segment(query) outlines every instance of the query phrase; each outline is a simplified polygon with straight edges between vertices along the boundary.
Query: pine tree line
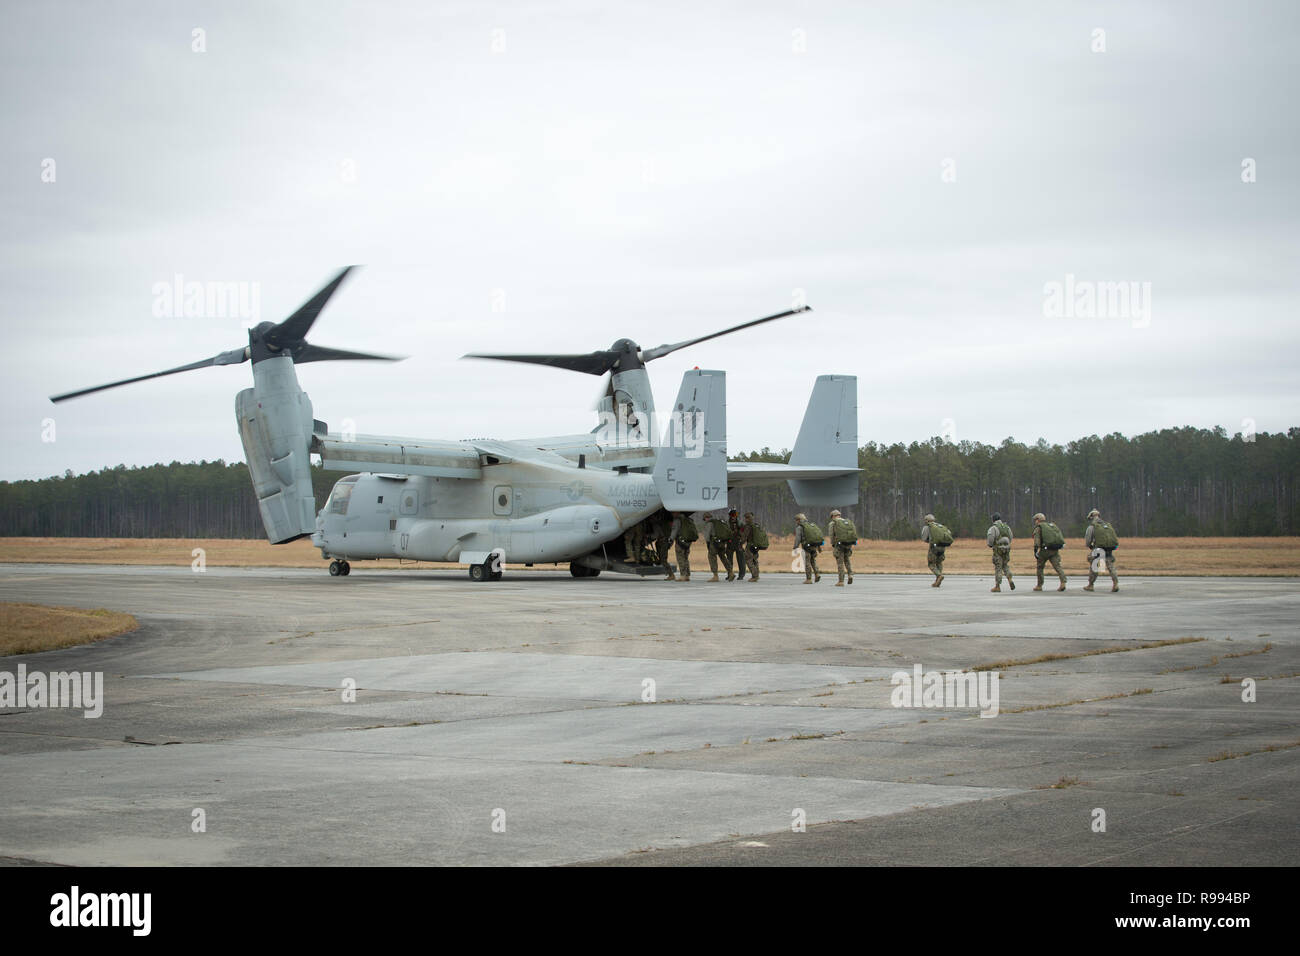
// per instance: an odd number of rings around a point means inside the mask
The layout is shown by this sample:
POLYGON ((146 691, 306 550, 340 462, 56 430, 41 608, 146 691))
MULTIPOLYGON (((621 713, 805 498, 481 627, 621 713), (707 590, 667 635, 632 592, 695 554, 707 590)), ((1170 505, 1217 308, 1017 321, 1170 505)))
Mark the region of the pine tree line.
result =
MULTIPOLYGON (((1228 437, 1223 430, 1181 428, 1149 433, 1129 439, 1118 434, 1080 439, 1065 446, 1004 441, 1001 445, 941 441, 883 446, 871 443, 859 449, 860 487, 858 506, 842 508, 866 538, 915 539, 923 514, 933 513, 959 536, 983 536, 992 511, 1000 511, 1019 537, 1028 535, 1033 513, 1042 511, 1070 534, 1081 535, 1088 510, 1097 506, 1124 536, 1240 536, 1300 534, 1300 508, 1295 485, 1300 473, 1300 428, 1281 434, 1228 437)), ((0 483, 0 536, 261 538, 264 534, 246 465, 204 461, 134 468, 117 467, 83 475, 0 483)), ((785 484, 732 492, 731 507, 752 512, 770 532, 791 533, 797 506, 785 484)), ((311 469, 318 508, 342 473, 311 469)), ((789 452, 762 451, 738 456, 745 461, 789 461, 789 452)))

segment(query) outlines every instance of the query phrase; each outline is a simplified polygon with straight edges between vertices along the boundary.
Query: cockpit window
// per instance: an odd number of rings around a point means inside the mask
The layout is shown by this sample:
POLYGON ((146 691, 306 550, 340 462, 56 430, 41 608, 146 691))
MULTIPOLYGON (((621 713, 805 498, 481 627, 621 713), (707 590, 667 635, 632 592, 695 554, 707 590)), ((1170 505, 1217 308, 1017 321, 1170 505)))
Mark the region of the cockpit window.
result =
POLYGON ((355 487, 354 483, 345 483, 341 481, 333 487, 327 507, 328 513, 342 515, 346 515, 348 510, 348 504, 355 487))

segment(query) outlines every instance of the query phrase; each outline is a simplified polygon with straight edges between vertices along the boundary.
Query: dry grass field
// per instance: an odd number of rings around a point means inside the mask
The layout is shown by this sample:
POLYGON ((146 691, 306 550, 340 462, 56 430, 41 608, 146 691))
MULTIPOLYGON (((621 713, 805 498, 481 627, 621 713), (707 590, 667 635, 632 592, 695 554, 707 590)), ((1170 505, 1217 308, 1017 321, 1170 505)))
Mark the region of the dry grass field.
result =
MULTIPOLYGON (((157 566, 190 566, 196 559, 194 549, 202 549, 206 565, 242 567, 319 567, 324 572, 325 563, 306 538, 278 547, 259 540, 201 539, 126 539, 0 538, 0 563, 55 563, 157 566)), ((1221 576, 1300 576, 1300 537, 1262 538, 1125 538, 1117 552, 1116 574, 1221 576)), ((864 541, 854 551, 855 573, 926 573, 926 544, 920 542, 864 541)), ((949 550, 944 573, 992 575, 990 551, 982 540, 959 539, 949 550)), ((764 572, 790 571, 792 538, 772 537, 772 547, 761 556, 764 572)), ((1081 541, 1071 540, 1062 552, 1063 569, 1070 578, 1086 574, 1086 553, 1081 541)), ((1035 565, 1029 542, 1017 542, 1012 551, 1013 570, 1019 575, 1034 575, 1035 565)), ((356 562, 358 568, 421 568, 458 566, 391 559, 377 562, 356 562)), ((692 548, 692 565, 696 572, 708 566, 704 550, 699 544, 692 548)), ((834 571, 834 558, 826 548, 819 561, 820 569, 834 571)))
POLYGON ((138 621, 131 615, 102 609, 90 610, 77 608, 10 603, 0 603, 0 657, 49 650, 87 643, 124 633, 135 628, 138 621))

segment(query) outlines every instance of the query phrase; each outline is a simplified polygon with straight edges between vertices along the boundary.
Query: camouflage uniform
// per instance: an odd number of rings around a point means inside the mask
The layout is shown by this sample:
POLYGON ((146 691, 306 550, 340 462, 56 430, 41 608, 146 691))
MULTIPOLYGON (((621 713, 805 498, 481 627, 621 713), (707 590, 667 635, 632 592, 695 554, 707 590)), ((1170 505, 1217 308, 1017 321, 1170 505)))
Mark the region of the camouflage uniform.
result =
POLYGON ((717 536, 718 528, 726 528, 727 524, 720 519, 716 519, 706 515, 706 529, 704 533, 709 564, 713 580, 718 580, 718 563, 720 558, 726 571, 726 580, 730 581, 734 578, 730 553, 730 542, 721 540, 717 536))
POLYGON ((843 586, 847 574, 847 583, 851 584, 853 580, 853 572, 851 562, 853 543, 835 543, 835 529, 837 521, 846 523, 838 511, 833 511, 828 526, 827 533, 831 540, 836 561, 838 577, 837 586, 843 586))
POLYGON ((995 574, 995 585, 991 590, 999 593, 1002 578, 1005 574, 1012 591, 1015 587, 1009 562, 1011 549, 1010 543, 1012 535, 1009 525, 1003 522, 1000 515, 994 514, 993 523, 987 531, 987 542, 992 552, 992 561, 995 574), (1006 545, 999 543, 1004 539, 1008 541, 1006 545))
POLYGON ((640 564, 641 552, 645 542, 645 530, 642 522, 630 527, 624 535, 624 542, 627 555, 626 559, 629 564, 640 564))
POLYGON ((1043 546, 1043 540, 1041 522, 1046 520, 1044 516, 1040 514, 1035 516, 1035 524, 1032 537, 1034 553, 1037 565, 1037 585, 1034 590, 1041 590, 1044 583, 1044 568, 1046 563, 1050 562, 1058 576, 1060 584, 1057 590, 1065 590, 1067 579, 1062 570, 1059 551, 1055 549, 1048 549, 1043 546))
POLYGON ((759 578, 759 550, 754 542, 755 523, 752 514, 746 513, 741 529, 741 550, 746 554, 748 566, 751 574, 750 581, 757 582, 759 578))
POLYGON ((738 512, 733 509, 728 515, 728 524, 732 531, 732 535, 729 544, 729 557, 734 557, 736 568, 735 580, 743 580, 746 572, 746 552, 741 539, 741 523, 739 519, 738 512))
MULTIPOLYGON (((682 525, 684 520, 689 520, 689 514, 679 512, 674 514, 669 533, 669 540, 673 543, 678 567, 677 569, 679 581, 690 581, 690 570, 689 555, 691 542, 686 542, 681 539, 682 525)), ((673 575, 670 569, 669 580, 673 580, 673 575)))
POLYGON ((946 546, 937 546, 931 541, 930 526, 935 520, 934 515, 926 515, 924 525, 921 531, 921 539, 929 544, 927 559, 927 566, 936 579, 932 584, 933 587, 939 587, 943 579, 943 564, 946 552, 946 546))
MULTIPOLYGON (((1106 570, 1112 581, 1112 591, 1118 591, 1118 580, 1114 570, 1114 563, 1113 548, 1106 548, 1104 552, 1104 562, 1106 570)), ((1090 523, 1085 533, 1085 546, 1091 552, 1094 548, 1094 542, 1096 522, 1101 520, 1099 513, 1095 510, 1089 515, 1090 523)), ((1089 583, 1083 590, 1092 590, 1098 573, 1092 570, 1091 559, 1090 564, 1089 583)))
POLYGON ((809 545, 805 539, 804 524, 806 517, 800 513, 796 518, 795 542, 797 547, 801 547, 804 553, 805 575, 805 583, 814 583, 820 581, 821 576, 816 566, 817 555, 821 552, 821 545, 809 545))
POLYGON ((658 563, 662 565, 668 565, 670 552, 672 517, 666 510, 662 510, 653 517, 652 528, 654 539, 654 548, 658 563))

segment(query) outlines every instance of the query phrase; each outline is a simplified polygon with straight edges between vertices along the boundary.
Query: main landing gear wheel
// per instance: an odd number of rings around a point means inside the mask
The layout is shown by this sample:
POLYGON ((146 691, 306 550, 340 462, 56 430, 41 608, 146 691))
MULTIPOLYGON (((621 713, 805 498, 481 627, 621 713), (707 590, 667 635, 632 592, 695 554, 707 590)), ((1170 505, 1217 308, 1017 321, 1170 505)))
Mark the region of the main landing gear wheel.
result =
POLYGON ((342 562, 335 560, 330 563, 328 570, 331 576, 338 576, 342 574, 342 562))
POLYGON ((570 565, 570 572, 573 577, 578 578, 595 577, 600 574, 600 570, 573 562, 570 565))
POLYGON ((344 576, 348 576, 350 573, 350 563, 346 561, 343 561, 341 567, 341 574, 344 576))

